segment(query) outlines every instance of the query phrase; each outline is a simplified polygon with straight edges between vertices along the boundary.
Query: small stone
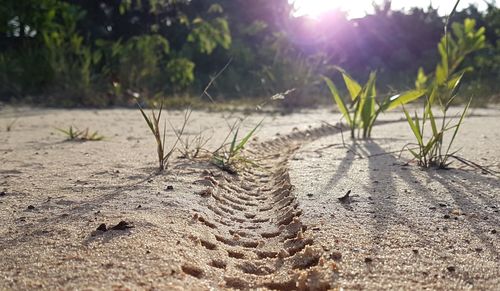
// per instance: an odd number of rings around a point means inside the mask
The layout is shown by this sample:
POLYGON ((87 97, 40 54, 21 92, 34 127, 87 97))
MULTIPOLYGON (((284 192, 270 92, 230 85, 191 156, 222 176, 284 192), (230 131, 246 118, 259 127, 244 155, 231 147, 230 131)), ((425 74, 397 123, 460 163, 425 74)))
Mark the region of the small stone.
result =
POLYGON ((213 193, 213 189, 214 188, 210 187, 208 188, 207 188, 203 190, 198 192, 198 194, 202 197, 208 197, 212 195, 213 193))
POLYGON ((491 229, 491 234, 496 234, 497 232, 494 228, 492 231, 491 229))
POLYGON ((418 249, 414 249, 411 251, 415 254, 418 254, 419 252, 419 250, 418 249))
POLYGON ((26 208, 29 210, 33 210, 36 208, 32 205, 30 205, 26 208))
POLYGON ((437 204, 441 207, 447 207, 447 204, 442 202, 441 202, 437 204))
POLYGON ((449 272, 455 272, 456 268, 453 266, 448 266, 447 269, 449 272))
POLYGON ((370 257, 367 257, 364 259, 365 263, 372 263, 373 261, 374 260, 370 257))
POLYGON ((103 231, 103 232, 107 231, 107 227, 105 223, 101 223, 96 230, 99 231, 103 231))
POLYGON ((342 253, 338 251, 334 251, 330 254, 329 258, 330 256, 330 260, 331 259, 338 261, 342 259, 342 253))
POLYGON ((166 188, 167 191, 171 191, 175 189, 174 188, 173 185, 168 185, 166 188))
POLYGON ((429 207, 430 210, 434 210, 438 209, 434 206, 429 207))
POLYGON ((450 217, 451 216, 447 214, 442 217, 445 219, 449 219, 450 217))
POLYGON ((142 205, 138 205, 137 208, 138 209, 142 208, 142 205))
POLYGON ((484 250, 482 248, 478 247, 474 249, 476 250, 474 251, 478 252, 482 252, 484 250))
POLYGON ((5 191, 1 191, 0 193, 0 197, 6 196, 6 192, 5 191))
POLYGON ((312 193, 308 193, 307 195, 308 197, 312 197, 314 195, 312 193))

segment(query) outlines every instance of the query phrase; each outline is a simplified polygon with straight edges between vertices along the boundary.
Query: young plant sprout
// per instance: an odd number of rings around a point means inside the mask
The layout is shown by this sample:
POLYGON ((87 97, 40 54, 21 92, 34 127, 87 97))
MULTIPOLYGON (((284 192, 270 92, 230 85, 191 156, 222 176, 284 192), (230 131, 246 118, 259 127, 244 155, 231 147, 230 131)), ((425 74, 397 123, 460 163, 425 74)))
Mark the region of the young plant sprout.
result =
POLYGON ((72 141, 98 141, 104 139, 104 136, 100 135, 99 135, 97 131, 93 132, 92 132, 87 128, 83 130, 79 130, 71 126, 67 129, 63 129, 57 128, 55 129, 63 133, 67 138, 67 140, 72 141))
MULTIPOLYGON (((160 122, 163 109, 163 101, 162 101, 158 110, 158 112, 155 112, 154 108, 150 110, 152 111, 150 116, 147 115, 141 105, 137 102, 140 111, 143 117, 154 137, 156 142, 158 163, 159 167, 159 171, 165 170, 168 161, 174 151, 179 140, 182 135, 190 117, 191 111, 190 109, 186 110, 184 117, 184 122, 179 132, 176 132, 177 138, 172 146, 168 152, 165 150, 166 130, 166 125, 167 121, 164 122, 163 130, 160 127, 160 122)), ((175 130, 171 124, 172 129, 175 130)))
MULTIPOLYGON (((448 111, 457 94, 461 82, 465 73, 472 70, 472 68, 459 68, 467 55, 484 47, 485 41, 485 28, 475 29, 475 21, 471 19, 465 19, 464 24, 456 23, 451 24, 452 34, 448 34, 448 17, 445 27, 445 34, 438 45, 441 61, 437 66, 433 75, 426 76, 423 69, 419 69, 416 85, 417 89, 425 90, 427 98, 424 105, 423 113, 421 117, 415 112, 414 118, 404 109, 406 119, 417 141, 418 151, 408 149, 412 155, 418 160, 418 164, 423 167, 431 167, 446 168, 449 164, 448 159, 456 153, 450 152, 466 113, 471 103, 471 99, 463 110, 457 123, 452 126, 448 111), (432 106, 438 102, 441 112, 441 116, 436 118, 432 106), (450 130, 454 131, 447 145, 444 142, 444 135, 450 130), (430 138, 425 142, 425 128, 430 125, 431 130, 430 138)), ((457 1, 451 15, 453 15, 460 1, 457 1)))
POLYGON ((256 131, 261 125, 263 121, 260 121, 256 126, 245 135, 242 139, 238 141, 238 134, 241 126, 241 122, 236 122, 232 125, 229 133, 222 145, 222 146, 213 153, 213 163, 222 169, 230 173, 235 174, 237 171, 238 163, 253 163, 253 162, 241 156, 241 153, 245 146, 249 141, 256 131), (228 146, 225 142, 232 134, 232 140, 228 148, 228 146))
POLYGON ((330 79, 326 77, 323 78, 329 88, 333 98, 349 127, 351 132, 351 138, 356 138, 355 132, 358 128, 358 138, 361 130, 363 139, 370 138, 372 129, 377 118, 381 112, 395 108, 401 105, 412 101, 420 97, 424 94, 424 90, 412 90, 396 96, 397 98, 385 98, 382 104, 379 104, 376 99, 377 95, 376 84, 376 72, 371 72, 368 81, 363 87, 355 80, 342 68, 335 67, 341 74, 350 96, 351 102, 349 107, 340 95, 338 89, 330 79))

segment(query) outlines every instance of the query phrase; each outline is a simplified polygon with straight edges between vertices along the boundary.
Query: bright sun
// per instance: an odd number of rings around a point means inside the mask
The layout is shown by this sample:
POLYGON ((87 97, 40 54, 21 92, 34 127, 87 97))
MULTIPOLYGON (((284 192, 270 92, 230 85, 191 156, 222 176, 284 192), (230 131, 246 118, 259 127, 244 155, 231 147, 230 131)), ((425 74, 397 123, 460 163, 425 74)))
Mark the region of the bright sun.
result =
POLYGON ((295 10, 294 15, 297 16, 308 16, 314 18, 318 18, 322 14, 327 11, 335 9, 339 9, 348 13, 349 18, 361 17, 365 15, 366 11, 371 9, 372 5, 372 1, 362 0, 350 0, 346 1, 340 0, 289 0, 289 2, 293 4, 295 10))

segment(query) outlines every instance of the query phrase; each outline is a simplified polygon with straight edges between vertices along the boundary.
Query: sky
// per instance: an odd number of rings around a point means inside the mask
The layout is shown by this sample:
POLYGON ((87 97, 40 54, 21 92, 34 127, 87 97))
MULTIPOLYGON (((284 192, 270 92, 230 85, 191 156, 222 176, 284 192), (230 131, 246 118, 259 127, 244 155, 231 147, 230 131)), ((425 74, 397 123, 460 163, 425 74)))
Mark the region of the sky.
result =
MULTIPOLYGON (((309 16, 313 18, 330 9, 339 8, 347 12, 349 18, 355 18, 364 16, 367 10, 369 12, 373 11, 372 4, 373 0, 293 0, 288 1, 295 4, 296 10, 295 16, 309 16)), ((455 3, 455 0, 392 0, 392 8, 397 10, 408 9, 412 7, 428 7, 431 2, 433 7, 438 8, 439 14, 446 15, 451 11, 455 3)), ((484 0, 461 0, 458 10, 459 9, 467 7, 471 4, 475 4, 481 10, 486 9, 487 5, 484 0)), ((383 3, 383 0, 374 0, 378 3, 383 3)), ((495 4, 498 8, 500 3, 495 4)), ((489 1, 491 4, 493 1, 489 1)))

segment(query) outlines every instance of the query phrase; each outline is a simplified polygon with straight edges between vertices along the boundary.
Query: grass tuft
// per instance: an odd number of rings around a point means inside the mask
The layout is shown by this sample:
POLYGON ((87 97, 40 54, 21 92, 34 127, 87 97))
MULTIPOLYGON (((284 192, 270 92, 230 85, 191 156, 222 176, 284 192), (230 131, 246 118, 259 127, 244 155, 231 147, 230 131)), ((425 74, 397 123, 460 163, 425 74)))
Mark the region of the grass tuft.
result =
POLYGON ((240 140, 238 140, 238 136, 242 122, 237 121, 231 126, 230 131, 223 143, 213 154, 212 160, 214 164, 223 170, 224 170, 235 175, 240 164, 255 164, 252 161, 242 156, 241 153, 244 148, 256 131, 262 124, 263 120, 261 120, 254 128, 247 132, 247 134, 240 140), (231 143, 226 143, 230 136, 232 136, 231 143))
POLYGON ((164 106, 163 100, 160 104, 160 107, 157 112, 153 109, 151 109, 151 115, 147 115, 141 105, 137 102, 140 112, 148 126, 154 137, 156 142, 157 148, 157 155, 158 161, 159 171, 165 170, 169 159, 174 151, 178 143, 184 132, 186 126, 190 117, 191 111, 190 109, 187 109, 184 116, 184 122, 180 130, 177 132, 171 124, 170 125, 176 134, 177 138, 170 150, 166 151, 165 146, 166 135, 167 125, 166 127, 167 121, 165 120, 162 129, 160 126, 161 118, 164 106))
POLYGON ((57 128, 55 129, 62 133, 66 136, 68 141, 99 141, 104 139, 104 136, 100 135, 99 135, 97 131, 93 132, 91 131, 87 128, 83 130, 80 130, 75 127, 71 126, 70 125, 68 129, 63 129, 57 128))
POLYGON ((408 149, 413 156, 418 160, 418 164, 423 167, 431 167, 446 168, 451 164, 447 161, 456 153, 450 151, 472 101, 471 98, 464 108, 457 123, 451 125, 452 118, 448 120, 448 111, 456 96, 466 72, 472 71, 471 67, 460 68, 466 56, 475 51, 482 49, 485 45, 484 28, 475 29, 475 21, 471 19, 465 19, 464 23, 451 23, 453 35, 448 33, 449 19, 455 12, 460 0, 458 0, 446 22, 443 36, 438 46, 441 61, 437 65, 433 75, 426 76, 423 69, 419 69, 418 75, 415 83, 418 90, 425 90, 426 99, 421 117, 415 112, 414 118, 403 108, 406 119, 416 139, 418 146, 417 150, 408 149), (436 103, 440 105, 441 115, 440 119, 435 117, 432 106, 436 103), (445 146, 444 137, 448 131, 453 131, 450 141, 445 146), (425 140, 425 129, 430 126, 429 140, 425 140))

